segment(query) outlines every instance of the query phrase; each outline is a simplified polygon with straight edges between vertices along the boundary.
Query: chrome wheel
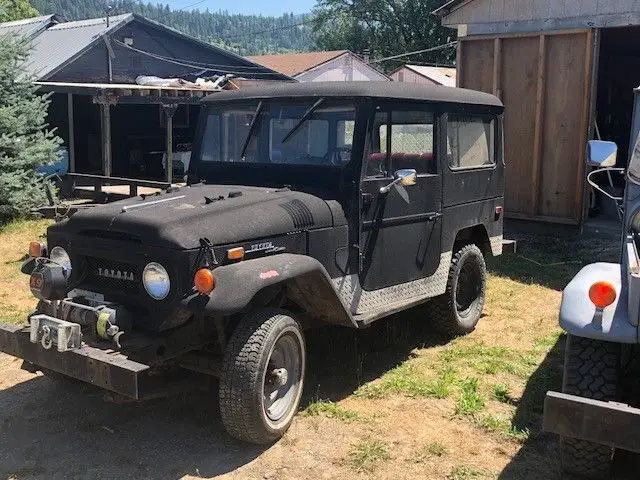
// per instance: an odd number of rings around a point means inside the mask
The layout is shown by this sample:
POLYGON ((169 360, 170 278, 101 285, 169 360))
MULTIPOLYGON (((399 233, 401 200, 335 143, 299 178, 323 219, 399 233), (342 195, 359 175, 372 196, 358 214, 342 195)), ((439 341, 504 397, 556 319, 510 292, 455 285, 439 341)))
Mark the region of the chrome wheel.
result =
POLYGON ((296 408, 301 393, 303 364, 302 341, 297 331, 293 329, 289 329, 282 332, 271 350, 263 378, 263 393, 262 407, 267 421, 275 427, 283 421, 288 421, 291 414, 296 408))

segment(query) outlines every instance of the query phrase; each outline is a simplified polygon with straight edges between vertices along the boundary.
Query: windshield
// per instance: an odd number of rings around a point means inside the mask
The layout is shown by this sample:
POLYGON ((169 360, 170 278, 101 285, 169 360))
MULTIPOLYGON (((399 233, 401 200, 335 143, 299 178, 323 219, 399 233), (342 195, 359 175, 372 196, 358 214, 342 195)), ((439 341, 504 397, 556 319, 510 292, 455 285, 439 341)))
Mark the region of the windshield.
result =
POLYGON ((202 140, 200 162, 244 163, 334 166, 341 166, 350 162, 356 116, 355 107, 351 104, 314 99, 306 101, 292 102, 286 100, 224 105, 209 112, 202 140))

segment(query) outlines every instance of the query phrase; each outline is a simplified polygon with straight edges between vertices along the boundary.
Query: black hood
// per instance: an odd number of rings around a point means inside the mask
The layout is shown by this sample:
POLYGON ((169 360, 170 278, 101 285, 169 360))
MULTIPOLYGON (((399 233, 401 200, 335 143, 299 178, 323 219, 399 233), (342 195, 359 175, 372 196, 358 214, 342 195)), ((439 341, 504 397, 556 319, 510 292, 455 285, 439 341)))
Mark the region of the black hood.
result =
POLYGON ((52 231, 70 234, 89 234, 94 236, 115 237, 127 237, 146 245, 177 249, 192 249, 199 247, 199 239, 206 237, 216 246, 280 235, 301 230, 330 227, 334 224, 332 211, 323 199, 309 194, 283 189, 271 189, 255 187, 234 186, 196 185, 160 195, 133 198, 77 212, 68 220, 52 227, 52 231))

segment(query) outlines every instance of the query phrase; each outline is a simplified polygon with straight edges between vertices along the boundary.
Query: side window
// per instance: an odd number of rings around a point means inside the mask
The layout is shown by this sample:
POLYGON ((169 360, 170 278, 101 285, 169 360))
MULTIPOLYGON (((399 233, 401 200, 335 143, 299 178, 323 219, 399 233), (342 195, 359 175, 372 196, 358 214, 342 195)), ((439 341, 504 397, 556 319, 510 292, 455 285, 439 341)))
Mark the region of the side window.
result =
POLYGON ((449 114, 447 125, 447 151, 450 167, 455 168, 479 168, 495 164, 495 120, 491 118, 478 116, 449 114))
POLYGON ((391 116, 391 167, 393 171, 404 169, 415 169, 419 174, 430 173, 437 173, 436 163, 434 159, 434 117, 432 113, 423 111, 392 111, 391 116))
POLYGON ((386 177, 392 172, 403 169, 415 169, 418 174, 437 174, 437 164, 434 158, 434 116, 431 112, 402 110, 395 110, 390 112, 377 112, 375 118, 372 139, 366 172, 366 177, 386 177))

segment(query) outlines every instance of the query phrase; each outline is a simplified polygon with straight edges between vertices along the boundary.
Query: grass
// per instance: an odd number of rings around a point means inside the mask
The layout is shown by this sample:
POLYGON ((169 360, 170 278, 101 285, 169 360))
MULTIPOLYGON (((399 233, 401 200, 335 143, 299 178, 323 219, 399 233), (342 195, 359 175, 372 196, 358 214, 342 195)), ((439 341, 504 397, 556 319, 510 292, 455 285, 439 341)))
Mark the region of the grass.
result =
POLYGON ((530 433, 528 429, 520 430, 513 426, 512 421, 489 413, 481 416, 476 419, 476 424, 488 432, 497 433, 503 437, 515 440, 519 442, 525 442, 529 437, 530 433))
POLYGON ((465 480, 478 479, 491 478, 492 476, 489 472, 471 467, 462 465, 464 466, 455 466, 447 477, 447 479, 452 480, 465 480))
POLYGON ((477 373, 483 375, 488 374, 493 375, 499 373, 510 373, 524 378, 531 374, 537 364, 536 360, 529 355, 503 346, 487 346, 481 343, 473 343, 469 344, 455 344, 441 353, 440 360, 449 365, 463 364, 477 373))
POLYGON ((415 463, 424 463, 432 459, 442 457, 448 453, 448 449, 445 445, 437 441, 435 442, 428 443, 420 447, 407 461, 415 463))
POLYGON ((0 229, 0 323, 21 323, 25 321, 27 315, 34 307, 36 302, 28 288, 28 278, 19 271, 27 251, 29 242, 36 240, 42 241, 47 227, 52 223, 48 220, 19 220, 3 225, 0 229))
POLYGON ((365 438, 352 445, 344 462, 352 469, 359 472, 372 472, 378 467, 380 463, 387 461, 391 458, 388 452, 388 444, 378 439, 365 438))
POLYGON ((478 389, 479 382, 477 378, 469 378, 471 379, 466 379, 461 382, 461 392, 456 404, 455 411, 455 415, 472 415, 483 409, 485 405, 485 399, 479 394, 478 389))
POLYGON ((379 382, 366 384, 360 387, 355 394, 360 397, 371 399, 377 399, 384 398, 392 394, 403 394, 410 397, 429 397, 441 399, 449 397, 457 381, 456 373, 450 369, 442 369, 437 378, 433 379, 425 378, 417 366, 408 361, 388 372, 379 382))
POLYGON ((318 401, 311 404, 303 411, 303 415, 310 416, 323 416, 336 419, 347 422, 358 420, 360 416, 357 412, 346 409, 334 402, 328 401, 318 401))
POLYGON ((512 399, 509 393, 509 390, 507 386, 503 384, 495 384, 492 390, 492 398, 502 403, 510 403, 512 399))

